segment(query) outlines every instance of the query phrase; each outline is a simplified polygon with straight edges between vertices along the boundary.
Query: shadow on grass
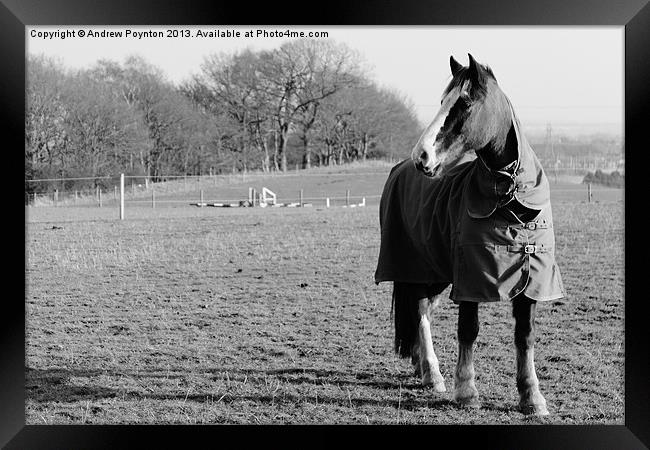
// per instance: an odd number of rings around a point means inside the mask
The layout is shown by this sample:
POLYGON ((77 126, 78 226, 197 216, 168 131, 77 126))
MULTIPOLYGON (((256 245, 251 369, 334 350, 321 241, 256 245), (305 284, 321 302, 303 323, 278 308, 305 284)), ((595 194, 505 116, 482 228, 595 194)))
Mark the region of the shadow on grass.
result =
POLYGON ((144 399, 207 403, 212 405, 242 402, 252 402, 268 405, 328 404, 344 407, 372 406, 409 410, 421 408, 455 408, 453 401, 443 398, 434 398, 417 383, 405 383, 399 380, 408 377, 399 375, 393 382, 372 380, 373 375, 368 373, 352 374, 338 371, 318 369, 273 369, 269 370, 245 369, 238 372, 220 370, 202 371, 203 374, 207 373, 220 374, 228 373, 229 382, 244 384, 247 380, 255 379, 259 381, 267 377, 279 378, 283 383, 320 387, 325 386, 358 385, 370 386, 385 391, 394 391, 388 393, 365 397, 346 395, 344 391, 334 395, 330 393, 297 394, 293 392, 280 391, 277 394, 266 392, 261 384, 258 393, 240 392, 230 389, 218 389, 213 392, 150 392, 146 389, 120 388, 111 388, 94 384, 92 378, 103 376, 110 378, 124 377, 133 380, 139 385, 141 380, 153 378, 184 379, 193 374, 185 373, 166 373, 141 371, 133 373, 103 369, 64 369, 60 368, 46 369, 26 368, 26 400, 38 403, 58 402, 65 403, 95 401, 110 398, 129 400, 136 399, 144 399), (421 395, 411 390, 425 391, 421 395))
MULTIPOLYGON (((101 376, 112 378, 124 377, 133 380, 138 384, 143 380, 153 378, 184 379, 197 374, 173 372, 169 373, 140 371, 135 373, 102 369, 40 369, 26 368, 26 399, 37 403, 56 402, 66 403, 92 401, 110 398, 120 398, 126 400, 143 399, 205 403, 212 405, 246 402, 254 402, 258 404, 295 406, 299 404, 325 404, 343 407, 357 407, 361 406, 386 407, 408 411, 422 408, 455 409, 460 408, 450 399, 451 395, 432 395, 430 390, 421 386, 415 377, 400 373, 391 381, 377 380, 377 374, 365 372, 353 373, 315 368, 259 369, 244 369, 238 372, 214 369, 201 374, 212 373, 213 379, 227 372, 229 382, 242 383, 251 378, 276 377, 285 383, 314 386, 332 386, 353 385, 370 387, 389 392, 389 394, 363 397, 346 395, 342 391, 338 396, 328 393, 298 394, 281 391, 276 394, 266 393, 261 385, 259 393, 239 393, 229 389, 212 392, 150 392, 146 389, 110 388, 89 383, 80 385, 72 384, 70 378, 89 379, 101 376)), ((515 408, 484 401, 482 410, 506 413, 512 413, 515 408)))
POLYGON ((98 386, 77 386, 69 383, 71 376, 85 377, 96 376, 105 372, 101 371, 90 371, 82 370, 78 373, 73 372, 65 369, 46 369, 46 370, 26 368, 26 381, 25 385, 26 393, 26 400, 31 400, 37 402, 72 402, 86 400, 95 400, 105 398, 110 398, 118 396, 118 391, 114 389, 98 386))

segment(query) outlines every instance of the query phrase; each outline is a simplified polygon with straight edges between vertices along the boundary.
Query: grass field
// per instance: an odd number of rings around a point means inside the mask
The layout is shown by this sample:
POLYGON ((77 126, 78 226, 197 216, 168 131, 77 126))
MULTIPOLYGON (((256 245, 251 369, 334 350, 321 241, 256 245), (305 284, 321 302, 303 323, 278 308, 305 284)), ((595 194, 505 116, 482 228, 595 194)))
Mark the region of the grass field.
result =
MULTIPOLYGON (((481 410, 460 410, 450 401, 456 355, 456 305, 444 301, 433 321, 434 344, 448 388, 443 395, 420 387, 408 361, 396 359, 392 351, 392 324, 390 318, 390 283, 375 286, 373 277, 379 246, 377 198, 363 208, 326 208, 314 201, 313 208, 195 208, 186 203, 198 190, 161 190, 156 210, 144 203, 127 203, 126 220, 119 221, 116 207, 39 207, 27 209, 26 376, 26 419, 28 424, 199 423, 360 423, 506 424, 539 423, 564 424, 624 424, 624 325, 623 206, 621 190, 593 188, 596 202, 586 203, 586 189, 583 185, 552 184, 558 260, 568 297, 538 307, 536 361, 541 387, 552 415, 546 419, 526 418, 516 411, 513 323, 509 303, 484 304, 479 311, 481 329, 476 352, 477 386, 484 402, 481 410)), ((379 195, 387 170, 375 175, 293 177, 256 181, 281 193, 305 189, 305 197, 344 196, 346 188, 360 195, 379 195)), ((251 179, 205 189, 206 200, 226 198, 226 187, 243 200, 251 179)))

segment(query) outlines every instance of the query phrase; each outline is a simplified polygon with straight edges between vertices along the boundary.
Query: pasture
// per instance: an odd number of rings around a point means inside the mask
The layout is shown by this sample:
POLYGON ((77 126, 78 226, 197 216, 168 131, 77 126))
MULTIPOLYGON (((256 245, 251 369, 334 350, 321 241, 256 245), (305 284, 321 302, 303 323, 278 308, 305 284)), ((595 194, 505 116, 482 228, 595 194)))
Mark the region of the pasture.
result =
MULTIPOLYGON (((517 411, 513 334, 514 322, 509 303, 484 304, 479 308, 480 329, 475 354, 477 384, 484 406, 479 410, 459 409, 451 401, 456 353, 456 306, 449 300, 442 303, 433 321, 434 344, 449 391, 440 395, 421 387, 408 361, 398 359, 392 351, 391 283, 374 284, 373 277, 379 246, 378 198, 369 199, 367 208, 326 208, 315 202, 312 208, 196 208, 179 199, 198 200, 197 191, 161 193, 155 210, 146 204, 147 193, 127 204, 126 220, 119 221, 116 207, 29 207, 26 212, 26 423, 31 424, 200 424, 223 423, 250 424, 399 424, 624 424, 624 321, 623 206, 621 190, 593 188, 595 202, 587 203, 585 186, 551 183, 558 260, 568 297, 538 306, 535 358, 541 388, 552 414, 546 418, 526 418, 517 411)), ((263 182, 290 202, 304 185, 305 197, 340 196, 346 192, 379 195, 388 170, 376 175, 295 177, 263 182)), ((228 197, 231 192, 245 199, 247 186, 256 186, 250 179, 206 190, 206 200, 228 197)))

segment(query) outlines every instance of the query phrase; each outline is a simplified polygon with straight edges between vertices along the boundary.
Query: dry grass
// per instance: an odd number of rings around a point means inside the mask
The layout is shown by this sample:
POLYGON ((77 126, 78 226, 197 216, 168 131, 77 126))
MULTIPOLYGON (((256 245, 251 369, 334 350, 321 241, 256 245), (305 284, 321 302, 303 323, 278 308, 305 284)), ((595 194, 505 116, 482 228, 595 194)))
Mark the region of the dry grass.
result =
MULTIPOLYGON (((194 208, 128 209, 127 220, 120 222, 113 208, 32 208, 28 211, 26 368, 27 385, 26 418, 28 424, 78 423, 305 423, 578 424, 591 423, 622 424, 624 407, 623 218, 621 202, 590 204, 560 197, 554 204, 558 258, 569 297, 539 306, 536 362, 542 389, 552 413, 549 419, 526 419, 515 410, 517 398, 514 376, 513 320, 507 303, 484 305, 479 310, 481 325, 476 354, 477 384, 485 405, 479 410, 462 410, 453 405, 450 391, 442 395, 420 387, 408 363, 393 356, 389 284, 374 286, 373 277, 379 242, 377 205, 364 208, 244 209, 194 208)), ((435 347, 449 391, 456 357, 456 307, 449 300, 441 305, 433 325, 435 347)))

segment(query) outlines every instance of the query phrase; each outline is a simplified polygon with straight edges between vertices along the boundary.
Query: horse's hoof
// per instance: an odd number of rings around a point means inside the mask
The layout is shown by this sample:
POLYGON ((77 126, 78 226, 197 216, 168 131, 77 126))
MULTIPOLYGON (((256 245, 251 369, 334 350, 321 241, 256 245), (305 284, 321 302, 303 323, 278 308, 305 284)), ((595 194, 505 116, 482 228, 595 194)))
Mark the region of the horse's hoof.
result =
POLYGON ((444 380, 436 381, 431 380, 433 379, 429 379, 427 380, 423 379, 422 382, 422 386, 425 387, 431 387, 434 391, 439 393, 446 392, 446 386, 444 382, 444 380))
POLYGON ((478 396, 473 396, 471 397, 459 398, 455 398, 454 400, 460 407, 477 409, 481 407, 481 405, 478 396))
POLYGON ((421 380, 423 387, 427 387, 431 386, 436 392, 446 392, 446 387, 442 376, 435 377, 430 375, 431 374, 426 374, 421 380))
POLYGON ((519 410, 525 415, 530 416, 534 415, 535 416, 546 416, 550 414, 545 404, 519 404, 519 410))

